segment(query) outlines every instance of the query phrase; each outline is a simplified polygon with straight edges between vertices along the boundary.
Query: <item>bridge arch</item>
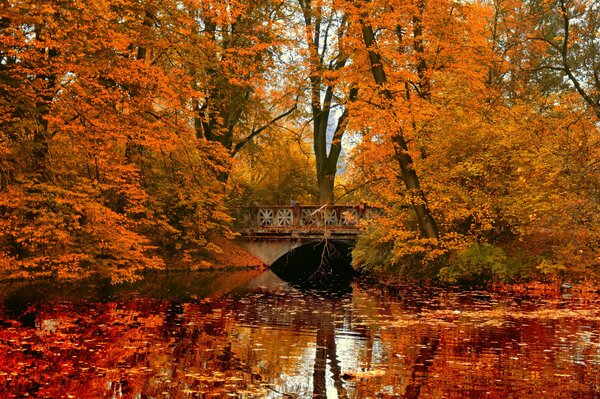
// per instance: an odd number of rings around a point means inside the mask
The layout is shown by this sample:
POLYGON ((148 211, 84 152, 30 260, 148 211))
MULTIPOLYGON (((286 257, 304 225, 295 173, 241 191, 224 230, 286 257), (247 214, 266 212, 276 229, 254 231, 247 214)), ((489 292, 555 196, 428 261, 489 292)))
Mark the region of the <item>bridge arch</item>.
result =
POLYGON ((330 239, 324 240, 321 236, 320 240, 316 238, 267 240, 263 239, 250 241, 244 240, 239 241, 240 245, 268 266, 279 277, 289 282, 306 282, 312 280, 319 280, 328 276, 342 279, 351 277, 353 273, 351 266, 351 252, 354 246, 354 239, 330 239))
POLYGON ((249 207, 245 217, 238 221, 242 226, 237 243, 259 259, 287 281, 286 275, 299 275, 303 278, 311 277, 329 267, 335 273, 342 272, 346 275, 352 275, 351 262, 351 251, 358 236, 364 228, 362 221, 368 221, 381 215, 381 210, 364 204, 354 205, 297 205, 291 206, 276 205, 270 206, 266 205, 249 207))
POLYGON ((289 282, 302 284, 305 283, 317 283, 335 280, 340 280, 345 281, 352 277, 353 271, 351 264, 351 253, 354 246, 353 242, 346 240, 313 240, 303 242, 281 256, 270 265, 270 269, 278 276, 284 280, 289 282))
MULTIPOLYGON (((281 248, 272 258, 268 264, 270 266, 282 261, 284 258, 288 258, 295 255, 295 251, 304 247, 309 246, 318 247, 325 242, 325 240, 321 239, 316 239, 312 239, 302 240, 297 240, 290 246, 286 248, 281 248)), ((330 246, 337 247, 342 246, 350 248, 354 248, 354 241, 341 239, 336 239, 332 240, 328 240, 326 241, 330 246)))

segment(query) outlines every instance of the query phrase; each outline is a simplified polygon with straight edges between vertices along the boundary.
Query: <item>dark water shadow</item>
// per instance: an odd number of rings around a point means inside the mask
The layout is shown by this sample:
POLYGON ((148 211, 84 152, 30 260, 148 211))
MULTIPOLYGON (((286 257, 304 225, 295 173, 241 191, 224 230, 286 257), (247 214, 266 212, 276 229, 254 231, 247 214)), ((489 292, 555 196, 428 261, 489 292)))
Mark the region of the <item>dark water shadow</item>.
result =
MULTIPOLYGON (((4 318, 17 320, 25 327, 36 327, 36 311, 41 304, 68 303, 78 304, 84 306, 88 303, 102 303, 114 301, 125 302, 138 298, 161 301, 166 300, 178 303, 192 301, 202 298, 219 296, 229 292, 245 284, 262 272, 251 270, 249 271, 223 272, 213 272, 155 273, 149 274, 139 281, 131 283, 113 284, 107 279, 94 278, 81 281, 70 281, 64 282, 50 281, 29 281, 5 283, 0 284, 0 310, 4 318)), ((0 325, 4 323, 0 317, 0 325)))
POLYGON ((273 263, 270 270, 280 278, 291 285, 304 291, 320 292, 324 295, 344 295, 351 292, 351 286, 355 273, 351 265, 352 258, 351 256, 352 246, 345 242, 327 241, 323 241, 316 243, 308 243, 291 251, 273 263))

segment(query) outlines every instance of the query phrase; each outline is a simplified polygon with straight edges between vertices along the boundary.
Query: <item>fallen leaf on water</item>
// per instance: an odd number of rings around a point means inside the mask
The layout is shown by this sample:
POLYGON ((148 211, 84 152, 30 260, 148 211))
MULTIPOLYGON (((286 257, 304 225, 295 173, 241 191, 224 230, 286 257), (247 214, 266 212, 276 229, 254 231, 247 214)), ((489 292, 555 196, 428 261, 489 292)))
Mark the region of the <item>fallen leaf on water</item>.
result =
POLYGON ((382 376, 386 373, 382 370, 371 370, 369 371, 360 372, 354 371, 347 371, 341 374, 341 378, 345 380, 363 379, 368 378, 372 378, 382 376))

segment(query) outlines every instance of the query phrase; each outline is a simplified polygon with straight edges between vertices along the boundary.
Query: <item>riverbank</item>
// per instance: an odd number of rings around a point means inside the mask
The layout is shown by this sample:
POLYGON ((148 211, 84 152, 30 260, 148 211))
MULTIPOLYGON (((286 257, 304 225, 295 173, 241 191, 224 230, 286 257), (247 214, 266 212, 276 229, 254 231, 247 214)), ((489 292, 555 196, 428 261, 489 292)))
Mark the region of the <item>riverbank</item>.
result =
POLYGON ((597 281, 592 279, 577 281, 564 281, 557 278, 549 281, 535 281, 507 283, 489 283, 477 286, 446 285, 431 281, 407 281, 389 277, 383 278, 373 275, 364 274, 357 277, 362 285, 392 294, 412 290, 417 291, 421 290, 429 292, 436 291, 472 292, 481 291, 497 294, 504 297, 512 297, 552 298, 573 297, 583 300, 597 296, 600 292, 600 287, 597 281))
POLYGON ((266 266, 258 259, 242 248, 232 240, 224 237, 217 237, 211 241, 212 246, 216 248, 212 253, 204 255, 198 258, 186 256, 174 256, 165 260, 167 271, 211 271, 234 270, 265 270, 266 266))
MULTIPOLYGON (((31 262, 27 264, 27 268, 19 267, 16 261, 7 263, 6 265, 0 264, 0 283, 11 283, 40 281, 41 282, 62 282, 79 281, 100 278, 110 279, 113 284, 143 280, 145 276, 175 272, 256 270, 261 271, 266 269, 264 264, 231 240, 223 237, 218 237, 209 242, 214 251, 209 253, 205 252, 199 255, 160 254, 157 250, 152 257, 153 262, 150 268, 142 262, 138 265, 120 262, 112 259, 99 260, 94 263, 88 261, 79 263, 76 268, 59 267, 45 267, 43 262, 31 262), (115 271, 120 275, 115 279, 115 271), (75 273, 75 268, 80 271, 75 273), (82 267, 85 262, 86 267, 82 267), (126 271, 131 268, 131 272, 126 271)), ((45 263, 58 264, 59 260, 44 258, 45 263)))

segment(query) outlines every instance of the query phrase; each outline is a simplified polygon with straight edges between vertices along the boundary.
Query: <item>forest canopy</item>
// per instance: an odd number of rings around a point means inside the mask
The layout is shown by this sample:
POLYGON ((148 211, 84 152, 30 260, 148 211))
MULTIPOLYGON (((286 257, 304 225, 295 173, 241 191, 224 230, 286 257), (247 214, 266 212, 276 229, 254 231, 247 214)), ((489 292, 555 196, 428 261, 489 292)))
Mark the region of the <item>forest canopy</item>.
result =
POLYGON ((366 203, 384 211, 375 224, 366 225, 352 257, 356 269, 392 276, 455 283, 596 277, 600 264, 600 3, 586 0, 371 0, 152 0, 54 1, 2 0, 0 8, 0 278, 76 279, 99 275, 117 282, 136 280, 145 270, 164 269, 168 259, 202 259, 220 250, 216 238, 233 236, 240 209, 253 203, 289 204, 291 200, 317 204, 366 203))

